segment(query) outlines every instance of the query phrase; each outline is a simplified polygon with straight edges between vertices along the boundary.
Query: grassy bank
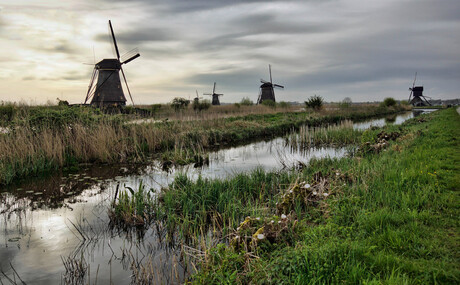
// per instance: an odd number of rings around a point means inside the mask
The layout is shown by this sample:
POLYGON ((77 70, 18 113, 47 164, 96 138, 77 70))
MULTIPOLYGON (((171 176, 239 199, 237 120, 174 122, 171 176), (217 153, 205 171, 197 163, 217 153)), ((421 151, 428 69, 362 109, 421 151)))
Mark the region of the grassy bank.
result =
MULTIPOLYGON (((196 114, 194 120, 183 121, 167 120, 135 124, 127 124, 128 120, 133 118, 129 115, 106 115, 95 109, 90 108, 48 107, 29 107, 3 106, 0 126, 10 131, 0 134, 0 184, 7 184, 19 178, 35 175, 65 167, 72 168, 83 162, 108 163, 129 162, 145 162, 154 154, 165 153, 164 157, 187 161, 194 157, 194 153, 200 153, 217 145, 239 143, 257 138, 265 138, 281 135, 292 129, 297 129, 304 124, 315 126, 338 122, 345 119, 356 120, 398 112, 400 108, 383 108, 366 106, 361 108, 341 110, 325 110, 321 112, 284 112, 264 114, 253 114, 205 120, 202 114, 196 114), (191 158, 180 158, 184 153, 191 158)), ((203 159, 202 154, 196 157, 203 159)))
POLYGON ((204 284, 327 284, 334 283, 356 284, 454 284, 460 282, 459 227, 458 218, 459 214, 460 156, 458 138, 460 134, 460 117, 453 108, 412 119, 401 127, 395 126, 385 127, 384 132, 370 131, 363 135, 361 150, 355 158, 316 160, 301 172, 266 173, 260 170, 225 180, 199 180, 193 183, 184 177, 179 177, 169 190, 163 192, 156 209, 159 218, 177 229, 184 235, 198 236, 207 230, 229 232, 228 242, 209 247, 198 261, 200 268, 191 283, 204 284))

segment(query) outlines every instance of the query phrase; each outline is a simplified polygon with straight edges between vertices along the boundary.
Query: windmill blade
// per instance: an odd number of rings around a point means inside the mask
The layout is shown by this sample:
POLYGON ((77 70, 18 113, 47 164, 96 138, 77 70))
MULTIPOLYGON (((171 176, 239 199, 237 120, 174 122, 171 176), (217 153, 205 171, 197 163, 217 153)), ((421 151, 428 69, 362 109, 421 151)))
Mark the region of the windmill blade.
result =
POLYGON ((91 78, 90 83, 88 87, 88 89, 84 104, 86 104, 88 99, 91 97, 91 95, 90 97, 92 86, 93 88, 94 81, 96 77, 97 70, 98 69, 94 68, 91 78))
POLYGON ((274 87, 278 87, 284 89, 284 86, 276 84, 273 84, 274 87))
POLYGON ((140 56, 140 55, 138 52, 137 54, 133 56, 121 63, 121 64, 125 64, 128 63, 133 60, 140 56))
POLYGON ((109 21, 109 25, 113 41, 116 52, 117 58, 119 61, 120 57, 119 51, 118 49, 116 40, 113 30, 110 19, 109 21))
POLYGON ((214 94, 215 93, 216 83, 217 82, 214 82, 213 93, 214 94))
POLYGON ((128 92, 129 95, 133 104, 134 107, 134 102, 129 88, 126 77, 122 68, 120 66, 120 69, 122 73, 124 79, 128 92))
POLYGON ((413 83, 413 87, 412 88, 416 87, 415 86, 416 79, 417 75, 417 73, 416 71, 413 83))
POLYGON ((412 88, 409 88, 409 90, 411 90, 408 101, 410 103, 413 92, 412 88))
POLYGON ((214 93, 213 95, 219 96, 223 96, 225 94, 218 94, 214 93))
POLYGON ((272 83, 272 75, 271 70, 271 66, 269 63, 269 69, 270 79, 270 83, 272 83))
POLYGON ((196 97, 199 98, 198 91, 196 89, 196 97))

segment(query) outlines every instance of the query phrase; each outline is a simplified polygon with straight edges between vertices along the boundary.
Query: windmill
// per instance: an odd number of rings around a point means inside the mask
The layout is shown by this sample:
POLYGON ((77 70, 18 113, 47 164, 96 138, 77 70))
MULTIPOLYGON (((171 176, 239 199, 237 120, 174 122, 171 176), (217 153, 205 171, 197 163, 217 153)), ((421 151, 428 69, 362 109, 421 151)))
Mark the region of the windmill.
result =
POLYGON ((284 89, 284 86, 276 84, 273 84, 272 79, 271 69, 271 65, 269 63, 269 68, 270 82, 268 82, 262 79, 259 81, 263 84, 260 87, 260 91, 259 96, 257 102, 257 104, 261 104, 263 101, 267 100, 271 100, 275 102, 276 102, 275 97, 274 88, 276 87, 284 89))
POLYGON ((125 106, 127 101, 123 91, 119 73, 121 71, 127 90, 133 104, 134 104, 127 81, 126 77, 123 70, 122 65, 126 64, 140 56, 136 49, 129 52, 120 59, 120 55, 116 40, 110 20, 109 21, 109 26, 116 54, 116 58, 104 59, 97 63, 96 63, 93 71, 85 100, 85 104, 91 99, 90 105, 100 107, 116 107, 125 106))
POLYGON ((216 86, 216 82, 214 82, 214 86, 213 89, 212 94, 206 93, 205 95, 205 93, 202 95, 212 96, 212 105, 220 105, 219 96, 223 96, 223 94, 219 94, 215 93, 216 86))
POLYGON ((203 97, 199 97, 198 92, 196 89, 196 97, 194 98, 194 102, 197 102, 198 103, 200 99, 204 98, 203 97))
POLYGON ((408 102, 414 106, 424 106, 431 105, 426 98, 430 98, 423 95, 423 86, 415 86, 416 76, 417 78, 417 73, 416 71, 415 76, 412 88, 409 88, 410 92, 411 90, 409 97, 408 102))

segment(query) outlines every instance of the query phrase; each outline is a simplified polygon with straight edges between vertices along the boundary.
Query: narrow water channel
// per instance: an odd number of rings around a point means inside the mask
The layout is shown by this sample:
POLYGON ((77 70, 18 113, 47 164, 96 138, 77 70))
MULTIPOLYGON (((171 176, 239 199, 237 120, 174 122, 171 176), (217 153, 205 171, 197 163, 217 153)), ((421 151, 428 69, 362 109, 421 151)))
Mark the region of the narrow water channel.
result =
MULTIPOLYGON (((190 266, 185 266, 178 253, 178 247, 164 242, 165 233, 153 227, 142 233, 133 233, 119 232, 109 227, 107 211, 112 200, 118 184, 135 188, 142 182, 146 187, 158 189, 171 183, 178 172, 186 173, 191 177, 225 178, 236 173, 247 172, 259 167, 269 170, 291 167, 299 161, 306 165, 312 158, 341 157, 347 154, 346 148, 312 148, 304 151, 294 150, 285 144, 285 140, 281 138, 216 151, 209 154, 210 164, 204 167, 196 168, 191 165, 174 168, 169 172, 163 171, 159 161, 141 169, 136 169, 129 166, 88 166, 82 172, 63 176, 57 175, 29 181, 0 190, 0 280, 5 284, 9 278, 19 281, 18 276, 27 283, 40 284, 64 284, 66 278, 76 278, 65 274, 66 270, 64 265, 74 268, 86 266, 87 270, 84 275, 85 285, 89 280, 103 284, 130 284, 134 276, 142 274, 153 274, 157 283, 182 283, 193 270, 190 266), (144 265, 145 271, 139 271, 139 264, 144 265)), ((389 119, 379 119, 353 124, 356 129, 364 129, 374 126, 382 126, 388 123, 399 124, 413 117, 414 113, 408 112, 389 119)))

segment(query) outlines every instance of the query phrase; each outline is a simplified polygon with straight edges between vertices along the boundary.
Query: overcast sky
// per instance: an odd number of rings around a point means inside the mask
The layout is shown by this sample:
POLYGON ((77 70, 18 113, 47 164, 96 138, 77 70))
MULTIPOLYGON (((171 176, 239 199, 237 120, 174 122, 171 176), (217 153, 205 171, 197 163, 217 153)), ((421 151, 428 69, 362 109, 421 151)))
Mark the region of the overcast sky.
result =
POLYGON ((42 104, 59 98, 74 103, 84 102, 94 63, 106 58, 113 58, 114 54, 108 32, 108 19, 112 21, 121 54, 138 47, 141 57, 123 66, 135 103, 149 104, 170 102, 174 97, 194 97, 196 89, 200 94, 212 91, 213 81, 217 82, 217 93, 224 93, 221 102, 237 102, 246 96, 256 102, 261 79, 269 80, 268 64, 271 64, 274 83, 285 85, 285 89, 276 91, 277 101, 303 101, 314 94, 321 95, 327 101, 340 101, 349 96, 354 102, 381 100, 385 97, 406 99, 416 71, 418 72, 416 85, 423 85, 427 96, 438 99, 460 98, 460 0, 310 0, 296 1, 180 0, 132 1, 110 0, 45 0, 41 1, 1 0, 0 6, 0 100, 42 104))

